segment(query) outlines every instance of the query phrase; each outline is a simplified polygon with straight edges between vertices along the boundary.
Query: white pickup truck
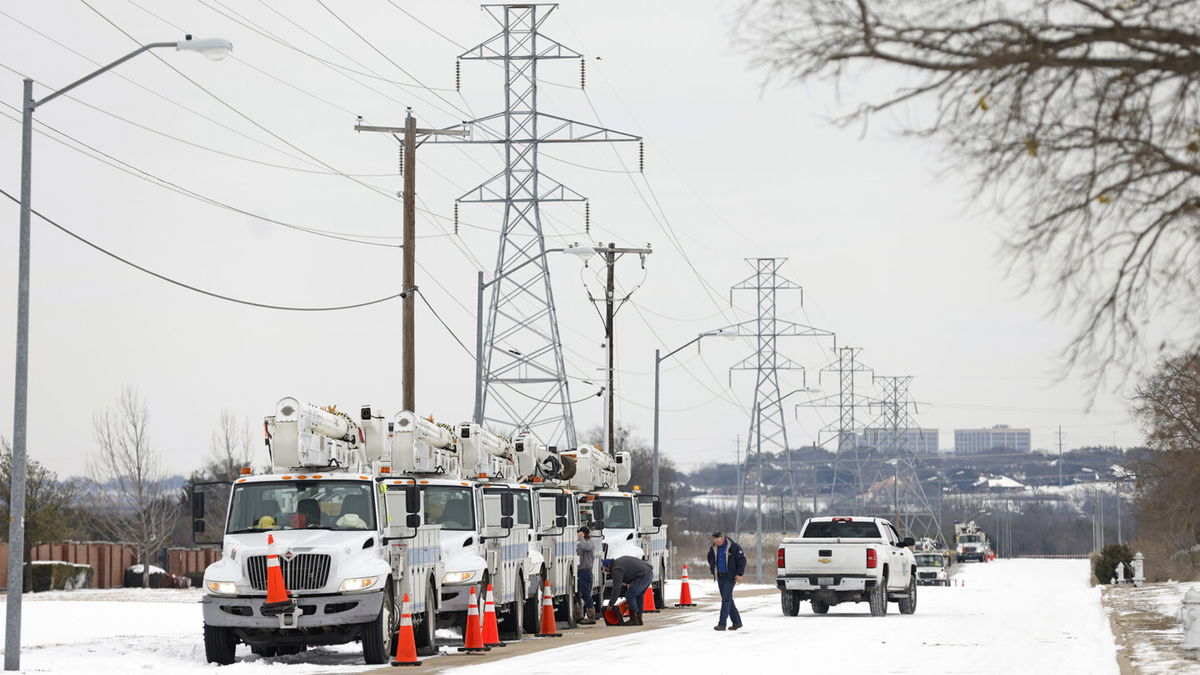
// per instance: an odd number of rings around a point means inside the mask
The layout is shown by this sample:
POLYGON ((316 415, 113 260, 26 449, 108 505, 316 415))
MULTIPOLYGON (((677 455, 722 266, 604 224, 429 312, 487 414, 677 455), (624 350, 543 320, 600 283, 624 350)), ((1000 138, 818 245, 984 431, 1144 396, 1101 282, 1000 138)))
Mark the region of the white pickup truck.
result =
POLYGON ((801 601, 809 600, 814 614, 826 614, 830 607, 845 602, 869 602, 872 617, 886 615, 888 601, 898 602, 901 614, 914 614, 917 600, 917 579, 915 558, 909 547, 914 544, 913 538, 901 538, 890 521, 876 518, 822 517, 807 520, 801 530, 801 537, 784 538, 777 553, 777 586, 781 591, 782 612, 787 616, 797 616, 801 601))

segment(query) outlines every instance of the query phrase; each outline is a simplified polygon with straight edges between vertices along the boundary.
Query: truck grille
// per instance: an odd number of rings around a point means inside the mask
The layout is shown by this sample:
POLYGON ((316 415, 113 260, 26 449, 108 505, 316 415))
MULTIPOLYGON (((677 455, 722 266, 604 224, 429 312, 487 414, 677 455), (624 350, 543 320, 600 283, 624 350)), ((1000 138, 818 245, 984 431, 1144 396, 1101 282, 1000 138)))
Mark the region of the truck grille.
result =
POLYGON ((937 572, 919 572, 919 579, 935 579, 937 576, 937 572))
MULTIPOLYGON (((317 590, 323 588, 327 581, 331 564, 331 556, 326 554, 298 554, 290 561, 279 558, 282 573, 287 591, 309 590, 317 590)), ((247 557, 247 573, 253 589, 262 591, 267 589, 266 574, 266 555, 247 557)))

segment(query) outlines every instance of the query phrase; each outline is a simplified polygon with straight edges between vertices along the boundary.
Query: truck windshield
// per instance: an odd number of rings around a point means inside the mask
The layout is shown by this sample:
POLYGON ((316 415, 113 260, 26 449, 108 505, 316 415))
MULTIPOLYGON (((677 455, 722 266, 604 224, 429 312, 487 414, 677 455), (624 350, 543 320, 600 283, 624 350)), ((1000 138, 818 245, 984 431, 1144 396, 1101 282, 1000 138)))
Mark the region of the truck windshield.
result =
POLYGON ((259 531, 301 529, 355 530, 375 530, 375 509, 372 499, 372 484, 367 482, 322 480, 318 481, 256 482, 235 485, 233 493, 227 531, 231 534, 259 531))
POLYGON ((917 554, 915 558, 917 566, 922 567, 937 567, 939 568, 944 566, 944 559, 942 555, 938 554, 917 554))
POLYGON ((596 505, 593 509, 594 518, 603 521, 605 528, 615 528, 630 529, 634 528, 633 507, 633 499, 629 497, 601 497, 596 500, 596 505))
POLYGON ((424 503, 424 520, 426 524, 441 525, 443 530, 475 531, 475 512, 472 488, 467 487, 427 485, 422 487, 424 503))
POLYGON ((981 536, 977 535, 963 535, 958 538, 961 543, 981 543, 981 536))
POLYGON ((876 539, 881 538, 880 530, 874 522, 870 521, 818 521, 808 523, 803 534, 803 538, 863 538, 876 539))

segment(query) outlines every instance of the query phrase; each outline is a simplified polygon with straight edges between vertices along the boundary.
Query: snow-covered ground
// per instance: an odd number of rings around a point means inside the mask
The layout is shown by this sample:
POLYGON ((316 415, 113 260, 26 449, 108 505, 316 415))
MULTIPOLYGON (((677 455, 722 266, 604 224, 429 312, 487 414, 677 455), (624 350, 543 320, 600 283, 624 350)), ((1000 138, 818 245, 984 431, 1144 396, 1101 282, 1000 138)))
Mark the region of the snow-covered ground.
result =
MULTIPOLYGON (((871 618, 863 604, 837 606, 826 616, 813 616, 805 605, 799 617, 782 617, 777 593, 767 587, 744 586, 744 590, 767 589, 767 594, 742 599, 745 628, 737 633, 713 633, 715 584, 704 577, 691 579, 692 594, 706 612, 679 615, 682 621, 670 627, 630 635, 612 627, 612 637, 460 669, 471 675, 494 673, 558 673, 616 669, 637 672, 648 667, 673 672, 765 672, 786 664, 820 672, 1117 673, 1115 645, 1097 588, 1089 587, 1086 560, 1003 560, 959 566, 963 587, 921 587, 916 615, 900 616, 892 604, 887 618, 871 618)), ((31 594, 25 598, 22 664, 26 672, 85 673, 124 673, 151 671, 167 673, 218 672, 204 660, 198 590, 115 589, 31 594)), ((239 646, 237 663, 219 671, 237 673, 346 673, 367 671, 357 645, 307 650, 306 654, 266 659, 251 655, 245 645, 239 646)), ((678 601, 678 582, 668 583, 669 602, 678 601)), ((456 657, 437 657, 433 661, 445 666, 456 657)))
POLYGON ((1119 624, 1128 652, 1126 656, 1139 673, 1151 674, 1184 673, 1200 674, 1200 662, 1186 656, 1181 649, 1183 635, 1178 615, 1184 595, 1189 590, 1200 587, 1200 582, 1184 583, 1169 582, 1147 585, 1140 588, 1129 586, 1111 587, 1105 588, 1105 603, 1114 619, 1119 624))
POLYGON ((732 673, 774 672, 781 669, 831 673, 1118 673, 1114 641, 1100 599, 1100 589, 1090 587, 1086 560, 1003 560, 985 564, 963 565, 959 577, 965 587, 921 587, 916 615, 902 617, 891 604, 888 617, 871 618, 864 604, 839 605, 826 616, 813 615, 805 605, 799 617, 783 617, 777 593, 741 601, 745 628, 737 632, 716 633, 711 630, 715 617, 711 612, 693 617, 674 627, 611 638, 451 671, 465 675, 520 672, 527 675, 540 673, 588 672, 600 667, 609 672, 639 672, 649 668, 677 672, 732 673))

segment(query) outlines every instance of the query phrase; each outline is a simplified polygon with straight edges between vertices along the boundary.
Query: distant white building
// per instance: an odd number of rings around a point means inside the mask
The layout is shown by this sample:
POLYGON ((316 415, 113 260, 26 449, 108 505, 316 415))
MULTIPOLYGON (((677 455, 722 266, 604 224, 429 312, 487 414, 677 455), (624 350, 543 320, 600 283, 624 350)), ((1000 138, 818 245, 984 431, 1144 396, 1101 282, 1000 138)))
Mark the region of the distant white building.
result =
MULTIPOLYGON (((912 428, 902 431, 897 443, 901 451, 908 453, 929 454, 937 453, 939 448, 938 439, 939 433, 937 428, 912 428)), ((881 428, 866 428, 858 438, 858 446, 883 451, 889 450, 891 441, 890 430, 881 428)))
POLYGON ((954 455, 977 455, 996 451, 1019 452, 1027 453, 1031 451, 1031 429, 1014 429, 1007 425, 996 425, 991 428, 975 429, 955 429, 954 455))

